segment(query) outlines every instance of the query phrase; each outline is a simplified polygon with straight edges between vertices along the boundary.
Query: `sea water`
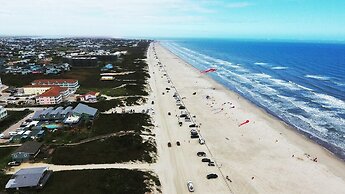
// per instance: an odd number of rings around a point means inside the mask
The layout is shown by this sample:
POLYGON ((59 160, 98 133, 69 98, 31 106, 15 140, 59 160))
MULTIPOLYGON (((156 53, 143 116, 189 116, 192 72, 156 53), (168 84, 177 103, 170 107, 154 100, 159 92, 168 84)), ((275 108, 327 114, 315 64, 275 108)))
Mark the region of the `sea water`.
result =
POLYGON ((255 104, 263 108, 268 112, 286 122, 311 139, 320 144, 344 160, 345 156, 345 44, 323 43, 282 42, 231 40, 191 39, 189 40, 176 40, 162 41, 163 46, 201 71, 210 68, 216 68, 217 72, 207 74, 230 89, 240 94, 255 104))

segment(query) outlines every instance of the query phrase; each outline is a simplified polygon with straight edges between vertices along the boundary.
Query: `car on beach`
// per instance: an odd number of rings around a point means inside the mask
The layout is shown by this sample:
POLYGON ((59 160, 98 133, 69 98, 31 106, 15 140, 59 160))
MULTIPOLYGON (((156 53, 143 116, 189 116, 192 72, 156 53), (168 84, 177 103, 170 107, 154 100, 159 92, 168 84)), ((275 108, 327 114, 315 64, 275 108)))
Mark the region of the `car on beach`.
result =
POLYGON ((187 187, 189 192, 194 192, 195 191, 194 186, 192 182, 193 181, 188 181, 187 183, 187 187))
POLYGON ((205 177, 208 179, 213 179, 218 178, 218 175, 213 173, 211 174, 209 174, 205 177))
POLYGON ((199 138, 199 144, 201 145, 205 144, 205 140, 203 138, 199 138))
POLYGON ((204 152, 197 152, 197 156, 200 157, 206 157, 206 153, 204 152))
POLYGON ((199 135, 197 134, 192 134, 191 137, 193 139, 199 138, 199 135))
POLYGON ((215 163, 211 161, 211 162, 208 163, 208 166, 215 166, 215 163))
POLYGON ((208 163, 212 161, 208 158, 204 158, 200 161, 204 162, 208 162, 208 163))
POLYGON ((169 141, 168 143, 168 147, 171 147, 171 143, 169 141))
POLYGON ((177 146, 180 146, 180 142, 178 141, 176 142, 177 146))

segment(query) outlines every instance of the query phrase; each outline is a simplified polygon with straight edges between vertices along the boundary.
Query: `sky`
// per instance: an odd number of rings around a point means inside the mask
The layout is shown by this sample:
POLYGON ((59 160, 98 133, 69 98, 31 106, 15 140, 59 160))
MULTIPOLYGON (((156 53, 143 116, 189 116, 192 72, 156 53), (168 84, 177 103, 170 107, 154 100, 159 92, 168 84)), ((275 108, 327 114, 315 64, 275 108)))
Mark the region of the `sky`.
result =
POLYGON ((189 37, 198 38, 233 38, 268 39, 332 40, 338 40, 345 41, 345 0, 214 0, 0 0, 0 35, 41 36, 103 36, 108 37, 185 38, 189 37))

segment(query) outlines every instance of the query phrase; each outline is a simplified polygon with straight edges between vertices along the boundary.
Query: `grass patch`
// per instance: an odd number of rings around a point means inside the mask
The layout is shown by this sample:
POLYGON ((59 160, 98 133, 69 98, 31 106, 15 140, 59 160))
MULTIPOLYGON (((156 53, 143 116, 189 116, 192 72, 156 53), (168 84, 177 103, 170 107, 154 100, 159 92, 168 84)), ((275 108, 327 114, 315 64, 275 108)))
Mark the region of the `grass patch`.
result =
POLYGON ((6 193, 5 190, 5 186, 8 181, 11 177, 11 175, 4 174, 4 173, 0 171, 0 193, 2 194, 2 192, 5 192, 4 194, 6 193))
MULTIPOLYGON (((30 190, 21 191, 29 194, 38 193, 52 194, 71 193, 91 193, 96 194, 103 193, 122 194, 126 193, 131 194, 141 194, 150 193, 155 185, 159 186, 160 184, 159 180, 155 176, 150 173, 136 170, 116 169, 101 169, 97 170, 84 170, 64 171, 54 172, 43 189, 38 191, 30 190)), ((0 185, 3 189, 7 181, 11 177, 8 175, 0 177, 0 185), (6 182, 1 182, 2 179, 6 180, 6 182)))
POLYGON ((8 128, 12 125, 16 123, 20 120, 27 116, 29 114, 33 112, 34 111, 32 111, 25 109, 27 110, 21 111, 6 111, 8 112, 8 116, 0 122, 0 132, 2 132, 8 128))
POLYGON ((152 138, 146 141, 138 134, 131 134, 129 135, 125 135, 120 137, 116 136, 104 139, 82 144, 74 146, 64 146, 56 148, 52 156, 51 162, 54 164, 65 165, 99 164, 112 163, 117 163, 133 161, 149 162, 151 163, 155 161, 155 158, 151 155, 155 155, 157 151, 152 138))
POLYGON ((11 160, 11 153, 16 149, 18 148, 16 147, 2 147, 4 148, 0 148, 0 169, 3 169, 7 167, 7 163, 11 160))

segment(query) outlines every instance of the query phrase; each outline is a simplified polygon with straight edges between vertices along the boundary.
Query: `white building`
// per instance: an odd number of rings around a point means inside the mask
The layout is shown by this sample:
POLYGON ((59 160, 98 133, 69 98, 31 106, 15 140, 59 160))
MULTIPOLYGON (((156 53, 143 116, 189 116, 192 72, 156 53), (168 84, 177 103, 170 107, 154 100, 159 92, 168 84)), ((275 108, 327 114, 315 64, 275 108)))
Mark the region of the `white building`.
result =
POLYGON ((2 106, 0 106, 0 120, 3 120, 7 115, 7 110, 2 106))

